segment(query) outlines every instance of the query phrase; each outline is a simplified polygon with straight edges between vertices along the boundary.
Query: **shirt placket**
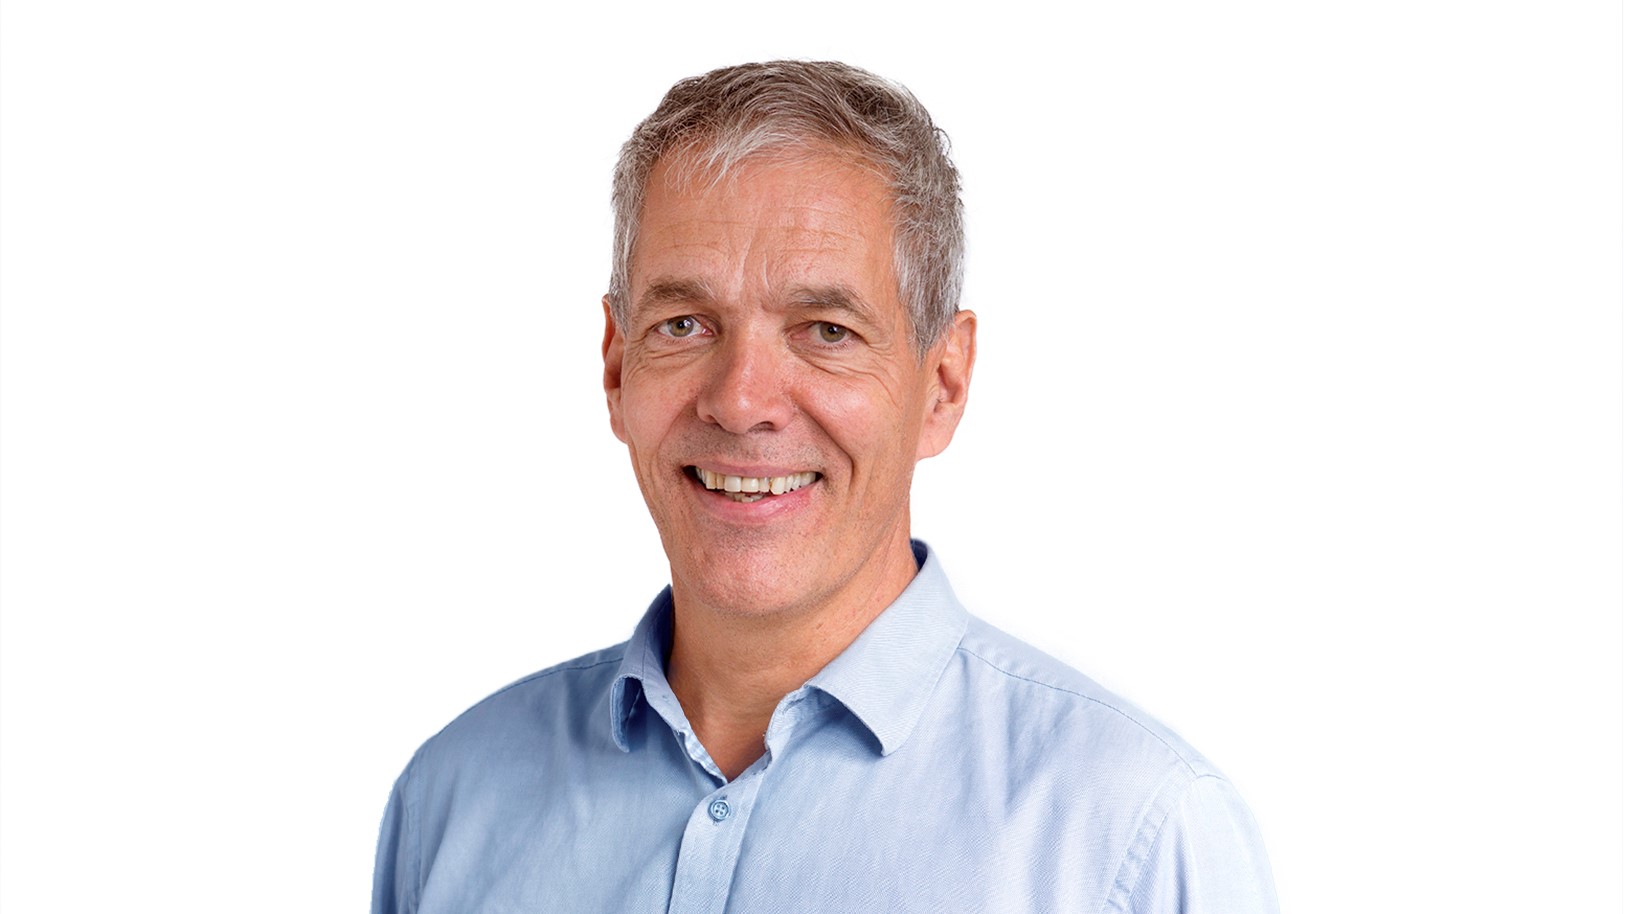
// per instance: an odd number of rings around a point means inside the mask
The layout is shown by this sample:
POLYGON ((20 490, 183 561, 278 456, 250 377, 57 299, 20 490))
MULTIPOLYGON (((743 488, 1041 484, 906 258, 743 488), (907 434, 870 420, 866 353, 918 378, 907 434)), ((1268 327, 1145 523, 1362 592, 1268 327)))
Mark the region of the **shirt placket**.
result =
MULTIPOLYGON (((787 696, 779 705, 766 733, 764 755, 736 778, 701 798, 689 817, 680 846, 668 914, 722 914, 725 910, 750 817, 777 753, 790 737, 796 724, 817 702, 807 700, 811 691, 804 688, 787 696)), ((684 734, 689 755, 716 780, 721 778, 714 765, 690 734, 684 734)))

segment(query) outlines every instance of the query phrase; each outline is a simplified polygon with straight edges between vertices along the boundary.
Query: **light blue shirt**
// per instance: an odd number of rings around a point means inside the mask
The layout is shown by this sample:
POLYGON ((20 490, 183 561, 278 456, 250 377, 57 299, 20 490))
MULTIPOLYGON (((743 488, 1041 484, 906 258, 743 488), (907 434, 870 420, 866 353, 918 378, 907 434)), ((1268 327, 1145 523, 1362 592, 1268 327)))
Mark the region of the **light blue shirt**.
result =
POLYGON ((511 685, 464 713, 421 748, 397 782, 384 819, 375 872, 373 912, 742 912, 1204 912, 1244 914, 1277 910, 1268 866, 1253 819, 1229 782, 1177 736, 1079 673, 969 615, 955 598, 936 558, 916 541, 920 571, 905 591, 838 658, 776 706, 759 760, 728 782, 697 739, 663 673, 672 623, 670 590, 656 599, 627 643, 553 667, 511 685))

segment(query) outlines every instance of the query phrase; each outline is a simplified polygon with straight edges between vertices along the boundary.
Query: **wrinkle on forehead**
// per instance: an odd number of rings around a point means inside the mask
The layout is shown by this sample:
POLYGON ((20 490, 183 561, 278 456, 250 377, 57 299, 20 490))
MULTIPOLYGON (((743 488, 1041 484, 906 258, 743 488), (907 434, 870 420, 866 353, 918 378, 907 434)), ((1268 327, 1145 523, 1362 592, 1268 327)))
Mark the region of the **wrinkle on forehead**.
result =
MULTIPOLYGON (((669 153, 658 160, 649 175, 647 190, 654 191, 657 185, 668 198, 738 200, 742 183, 767 171, 789 171, 802 175, 802 185, 817 188, 833 182, 848 181, 855 171, 874 179, 868 183, 874 192, 871 197, 885 217, 887 245, 895 234, 894 203, 889 177, 868 158, 849 148, 822 141, 755 151, 741 158, 720 162, 696 154, 693 149, 669 153)), ((788 217, 799 210, 837 224, 830 231, 838 235, 866 221, 859 214, 847 209, 831 209, 805 199, 775 208, 788 217)), ((784 228, 806 223, 806 219, 786 218, 778 221, 784 228)), ((643 202, 645 216, 651 193, 646 193, 643 202)), ((803 225, 809 233, 818 231, 803 225)))
POLYGON ((885 189, 867 173, 854 171, 845 156, 798 163, 789 167, 775 160, 754 161, 734 172, 728 185, 702 188, 673 183, 660 164, 650 182, 656 189, 645 199, 643 229, 632 256, 633 275, 634 307, 660 303, 725 301, 739 295, 766 296, 781 304, 827 304, 880 317, 885 300, 867 300, 846 278, 857 265, 867 277, 886 276, 888 288, 864 289, 872 296, 897 299, 890 201, 885 189), (829 194, 833 185, 857 190, 857 205, 842 205, 829 194), (751 184, 751 177, 772 177, 751 184))

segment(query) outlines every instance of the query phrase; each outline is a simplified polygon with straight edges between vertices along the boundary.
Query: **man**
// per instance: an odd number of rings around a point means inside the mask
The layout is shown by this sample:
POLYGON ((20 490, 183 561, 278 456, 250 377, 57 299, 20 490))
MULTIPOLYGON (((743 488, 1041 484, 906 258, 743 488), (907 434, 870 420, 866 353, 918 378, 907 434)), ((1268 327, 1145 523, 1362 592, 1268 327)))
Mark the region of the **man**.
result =
POLYGON ((1274 911, 1267 866, 1251 818, 1228 782, 1178 738, 1081 675, 971 617, 956 601, 935 555, 909 535, 909 489, 915 462, 945 449, 965 408, 975 354, 975 315, 957 309, 963 245, 957 175, 928 113, 902 88, 842 64, 780 62, 727 68, 679 83, 625 145, 615 178, 616 240, 603 347, 608 408, 669 557, 671 580, 626 643, 540 672, 484 700, 423 746, 398 782, 385 818, 375 877, 374 911, 838 912, 843 911, 1274 911))

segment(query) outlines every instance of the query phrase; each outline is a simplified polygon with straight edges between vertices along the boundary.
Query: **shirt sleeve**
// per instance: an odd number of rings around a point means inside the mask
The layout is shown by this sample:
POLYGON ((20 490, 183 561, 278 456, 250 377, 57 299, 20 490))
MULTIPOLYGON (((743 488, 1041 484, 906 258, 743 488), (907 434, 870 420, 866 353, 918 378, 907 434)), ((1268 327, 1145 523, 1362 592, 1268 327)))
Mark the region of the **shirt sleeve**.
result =
POLYGON ((1121 909, 1134 914, 1279 914, 1270 868, 1255 821, 1234 787, 1224 778, 1210 775, 1196 778, 1183 791, 1160 826, 1121 909))
POLYGON ((416 910, 415 888, 417 856, 409 827, 405 796, 410 767, 396 781, 382 821, 376 854, 371 908, 372 914, 408 914, 416 910))

